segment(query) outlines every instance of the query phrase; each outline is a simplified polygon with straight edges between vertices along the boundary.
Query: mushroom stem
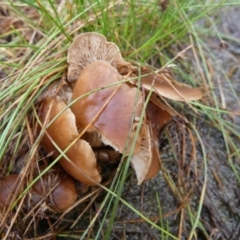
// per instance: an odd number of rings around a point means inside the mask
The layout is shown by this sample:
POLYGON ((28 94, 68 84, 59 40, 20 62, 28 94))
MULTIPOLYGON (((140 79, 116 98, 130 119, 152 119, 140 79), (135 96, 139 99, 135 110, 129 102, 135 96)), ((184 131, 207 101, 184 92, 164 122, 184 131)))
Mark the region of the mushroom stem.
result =
POLYGON ((99 160, 97 161, 106 162, 114 162, 120 159, 121 155, 118 151, 116 151, 113 149, 109 147, 97 147, 99 148, 94 148, 93 150, 97 159, 99 160))

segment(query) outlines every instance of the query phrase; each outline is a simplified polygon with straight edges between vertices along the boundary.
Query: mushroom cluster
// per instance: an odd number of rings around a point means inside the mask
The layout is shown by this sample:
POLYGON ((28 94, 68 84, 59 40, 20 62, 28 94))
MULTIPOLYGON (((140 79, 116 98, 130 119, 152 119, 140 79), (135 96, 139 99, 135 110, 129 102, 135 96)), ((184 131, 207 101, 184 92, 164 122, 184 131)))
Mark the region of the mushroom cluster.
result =
MULTIPOLYGON (((39 112, 40 126, 39 131, 45 131, 41 143, 47 153, 51 153, 54 158, 59 157, 59 162, 63 169, 72 177, 86 186, 92 186, 100 184, 102 179, 101 161, 113 161, 121 155, 127 156, 131 154, 131 164, 136 173, 138 184, 155 176, 160 168, 159 144, 158 135, 163 126, 170 120, 175 113, 170 106, 164 104, 163 97, 178 101, 183 101, 187 102, 200 99, 202 95, 201 91, 176 82, 167 73, 156 73, 144 67, 137 68, 123 59, 118 47, 113 43, 107 41, 105 37, 97 33, 83 33, 76 37, 69 49, 68 53, 67 92, 63 88, 44 95, 39 112)), ((36 183, 34 192, 41 192, 36 183)), ((65 209, 55 204, 56 209, 65 209)), ((11 180, 5 179, 5 183, 11 180)))
POLYGON ((59 156, 62 150, 65 154, 61 154, 60 163, 67 173, 87 186, 100 184, 101 180, 101 171, 96 154, 92 149, 101 148, 104 155, 104 146, 110 146, 116 152, 127 156, 131 153, 131 164, 136 173, 139 185, 145 180, 154 177, 160 169, 160 162, 158 134, 160 130, 174 115, 174 111, 161 100, 164 97, 174 100, 187 102, 200 99, 202 95, 201 91, 176 82, 168 74, 158 73, 142 67, 139 73, 137 68, 122 58, 119 48, 113 42, 108 42, 103 35, 96 33, 83 33, 75 38, 68 52, 68 64, 67 81, 71 87, 67 99, 61 94, 44 98, 40 115, 40 120, 45 127, 47 122, 52 122, 46 129, 42 142, 43 147, 55 157, 59 156), (146 100, 150 93, 150 101, 146 100))

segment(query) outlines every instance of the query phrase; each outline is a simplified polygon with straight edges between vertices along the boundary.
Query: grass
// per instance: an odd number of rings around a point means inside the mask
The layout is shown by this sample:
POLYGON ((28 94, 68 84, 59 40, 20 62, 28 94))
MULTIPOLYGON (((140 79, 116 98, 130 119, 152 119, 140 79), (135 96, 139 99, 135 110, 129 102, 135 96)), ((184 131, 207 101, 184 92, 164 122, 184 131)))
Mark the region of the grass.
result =
MULTIPOLYGON (((213 79, 209 58, 217 60, 205 42, 205 36, 215 36, 221 41, 230 39, 236 42, 240 41, 220 33, 210 15, 224 7, 240 5, 235 1, 196 1, 188 0, 170 1, 166 9, 162 10, 159 1, 137 1, 133 0, 125 1, 71 1, 43 1, 3 1, 1 8, 7 8, 10 13, 10 22, 1 33, 0 52, 1 70, 7 75, 0 80, 1 93, 0 98, 0 144, 1 176, 11 173, 16 171, 18 157, 23 147, 27 145, 29 149, 24 158, 20 158, 21 166, 25 168, 21 173, 22 178, 30 179, 24 195, 36 181, 30 178, 39 160, 38 150, 39 140, 36 136, 37 108, 36 102, 42 92, 46 90, 50 84, 61 79, 67 68, 66 55, 73 38, 81 32, 94 31, 105 35, 109 41, 115 42, 119 47, 125 59, 137 65, 151 66, 157 69, 171 69, 179 80, 202 89, 206 94, 200 102, 193 102, 186 112, 186 104, 170 102, 181 114, 188 116, 189 124, 179 126, 187 132, 187 137, 178 133, 174 137, 186 143, 181 150, 180 158, 171 131, 171 126, 165 130, 164 136, 168 139, 175 165, 178 166, 184 159, 183 152, 191 154, 191 162, 196 179, 189 188, 186 182, 185 173, 181 168, 176 178, 169 173, 168 164, 163 163, 162 170, 165 181, 168 187, 168 193, 174 197, 178 202, 174 211, 179 213, 178 230, 174 230, 171 224, 172 218, 168 219, 165 215, 175 215, 163 208, 164 202, 160 192, 156 192, 153 202, 157 202, 156 209, 157 221, 148 216, 147 211, 141 211, 140 205, 125 200, 124 187, 129 181, 130 155, 126 161, 122 161, 110 186, 101 186, 104 197, 100 203, 95 203, 96 212, 91 208, 81 220, 86 222, 81 225, 80 221, 76 222, 79 227, 84 226, 84 230, 80 232, 76 228, 60 230, 63 225, 74 220, 69 214, 55 215, 64 222, 58 226, 58 230, 48 232, 52 237, 55 233, 59 238, 94 239, 109 239, 114 233, 114 228, 117 224, 117 217, 122 206, 132 213, 131 217, 140 222, 144 221, 152 232, 159 234, 159 239, 200 239, 199 232, 207 239, 211 238, 211 233, 201 217, 208 182, 209 164, 207 147, 197 126, 199 121, 217 129, 222 134, 227 157, 226 162, 237 180, 240 184, 239 167, 233 160, 240 157, 239 147, 236 140, 240 139, 239 126, 228 120, 232 112, 224 107, 223 95, 217 95, 217 90, 221 90, 221 84, 213 79), (193 206, 192 202, 196 193, 195 189, 199 177, 202 182, 199 197, 193 206), (210 29, 195 23, 204 20, 206 25, 211 25, 210 29), (192 61, 184 59, 184 55, 192 55, 192 61)), ((8 226, 10 219, 21 217, 21 213, 20 209, 1 216, 1 230, 4 238, 8 239, 12 230, 20 228, 13 222, 8 226)), ((230 93, 240 105, 238 96, 227 73, 221 68, 222 74, 230 89, 230 93)), ((190 167, 187 167, 190 179, 190 167)))

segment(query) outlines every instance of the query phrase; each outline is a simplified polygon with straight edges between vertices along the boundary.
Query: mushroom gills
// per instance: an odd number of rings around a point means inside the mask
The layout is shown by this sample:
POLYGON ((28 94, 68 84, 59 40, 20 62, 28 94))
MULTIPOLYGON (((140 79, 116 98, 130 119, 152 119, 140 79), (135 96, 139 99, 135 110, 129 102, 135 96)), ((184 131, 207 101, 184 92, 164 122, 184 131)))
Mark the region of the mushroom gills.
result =
POLYGON ((139 185, 145 180, 154 177, 158 172, 160 168, 160 157, 158 153, 158 150, 156 150, 156 146, 154 142, 153 138, 149 124, 144 124, 143 129, 144 132, 143 137, 140 148, 140 151, 136 154, 132 156, 131 160, 131 164, 136 174, 138 182, 138 186, 139 185))
POLYGON ((68 70, 67 77, 69 82, 73 82, 77 80, 79 76, 83 69, 92 63, 99 60, 103 60, 108 62, 122 75, 126 74, 132 70, 132 65, 128 62, 123 59, 120 51, 117 45, 111 42, 108 42, 106 38, 102 35, 98 33, 92 32, 86 32, 88 33, 83 33, 79 35, 75 38, 68 51, 68 55, 67 60, 69 65, 68 70))

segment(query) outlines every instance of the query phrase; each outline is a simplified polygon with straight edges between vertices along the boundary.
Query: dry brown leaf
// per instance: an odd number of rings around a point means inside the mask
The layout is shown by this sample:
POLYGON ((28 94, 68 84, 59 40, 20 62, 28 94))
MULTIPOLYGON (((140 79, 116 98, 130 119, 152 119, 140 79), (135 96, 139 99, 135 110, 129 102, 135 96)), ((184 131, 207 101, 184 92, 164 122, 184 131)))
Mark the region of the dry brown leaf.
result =
POLYGON ((142 75, 146 75, 141 77, 141 83, 144 89, 149 90, 152 88, 154 92, 155 92, 160 96, 162 96, 172 100, 179 101, 183 101, 187 102, 195 100, 199 100, 202 96, 202 92, 199 90, 172 80, 168 75, 162 73, 158 74, 155 74, 151 73, 147 70, 142 72, 142 75))

